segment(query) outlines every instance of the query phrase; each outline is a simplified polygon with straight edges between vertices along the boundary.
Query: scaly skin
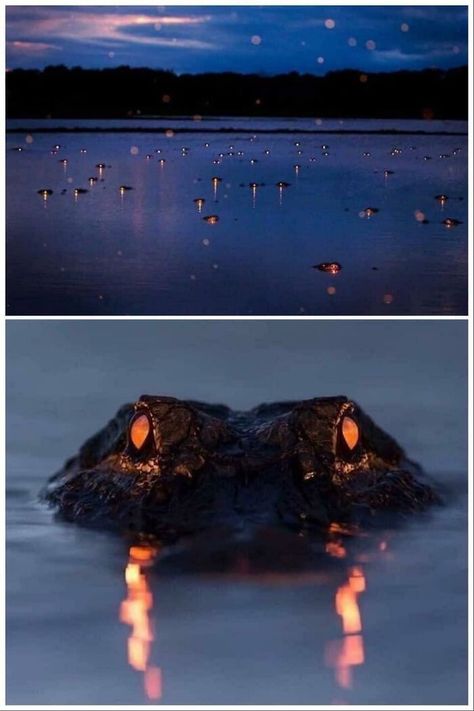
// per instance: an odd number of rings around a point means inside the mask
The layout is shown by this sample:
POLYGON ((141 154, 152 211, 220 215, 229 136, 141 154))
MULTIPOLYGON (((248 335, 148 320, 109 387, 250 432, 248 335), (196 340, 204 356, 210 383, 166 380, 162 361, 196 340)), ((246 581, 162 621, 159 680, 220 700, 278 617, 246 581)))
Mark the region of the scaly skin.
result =
POLYGON ((395 440, 385 433, 352 401, 344 397, 316 398, 310 400, 262 405, 248 412, 236 412, 224 407, 166 397, 142 396, 135 404, 123 406, 108 425, 85 443, 80 450, 50 481, 42 495, 65 519, 87 525, 137 533, 174 536, 220 525, 239 528, 246 523, 271 524, 325 528, 332 522, 347 523, 376 522, 378 513, 406 514, 422 510, 440 500, 418 466, 408 460, 395 440), (140 415, 145 415, 146 440, 135 447, 132 427, 140 415), (347 438, 346 424, 355 434, 352 440, 347 438))

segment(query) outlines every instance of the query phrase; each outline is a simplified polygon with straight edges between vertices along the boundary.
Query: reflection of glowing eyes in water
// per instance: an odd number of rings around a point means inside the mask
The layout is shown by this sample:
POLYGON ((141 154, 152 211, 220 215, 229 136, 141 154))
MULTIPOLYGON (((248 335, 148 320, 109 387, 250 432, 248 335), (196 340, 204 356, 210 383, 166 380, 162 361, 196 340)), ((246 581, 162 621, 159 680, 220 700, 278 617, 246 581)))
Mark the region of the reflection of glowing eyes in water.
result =
POLYGON ((331 640, 326 647, 325 656, 325 662, 327 666, 335 669, 335 675, 337 684, 342 688, 349 689, 352 687, 352 667, 364 664, 365 658, 363 637, 359 634, 355 634, 346 636, 338 640, 331 640))
POLYGON ((249 184, 250 189, 251 187, 252 195, 252 204, 255 209, 256 203, 256 195, 257 191, 258 183, 253 182, 249 184))
POLYGON ((132 668, 143 673, 146 696, 150 699, 160 699, 162 695, 162 678, 161 669, 149 664, 152 643, 154 639, 152 621, 150 617, 153 606, 153 595, 148 585, 146 576, 142 571, 142 567, 152 562, 158 550, 147 546, 132 546, 129 552, 129 560, 125 570, 125 579, 128 594, 126 599, 122 602, 120 609, 120 621, 131 626, 131 631, 128 641, 128 662, 132 668))
POLYGON ((358 567, 353 567, 350 574, 349 580, 349 584, 354 593, 358 594, 365 591, 366 587, 365 578, 362 569, 358 567))
POLYGON ((365 658, 361 616, 357 599, 358 595, 365 591, 366 585, 364 574, 360 567, 352 567, 349 572, 348 581, 338 588, 335 598, 335 607, 337 613, 342 619, 343 638, 327 641, 325 652, 325 662, 327 666, 334 669, 337 684, 342 688, 348 689, 352 687, 352 667, 364 664, 365 658))
POLYGON ((130 440, 136 450, 140 450, 142 448, 150 433, 151 429, 150 423, 148 417, 144 414, 140 414, 133 419, 130 427, 129 434, 130 440))
POLYGON ((197 198, 193 200, 193 203, 197 206, 198 210, 198 212, 201 212, 202 208, 205 203, 205 199, 203 198, 197 198))
POLYGON ((221 178, 214 176, 211 180, 213 187, 214 200, 217 201, 217 194, 218 184, 222 182, 221 178))
POLYGON ((349 417, 344 417, 342 423, 342 434, 345 442, 349 449, 352 450, 355 448, 359 441, 359 427, 353 419, 349 417))
POLYGON ((282 204, 282 197, 283 189, 287 188, 290 184, 284 181, 280 181, 276 183, 276 185, 279 189, 279 202, 281 206, 282 204))
POLYGON ((346 634, 353 634, 361 631, 361 620, 359 606, 357 602, 357 593, 353 590, 352 586, 349 582, 339 588, 337 592, 335 602, 337 614, 341 616, 342 620, 343 632, 346 634))

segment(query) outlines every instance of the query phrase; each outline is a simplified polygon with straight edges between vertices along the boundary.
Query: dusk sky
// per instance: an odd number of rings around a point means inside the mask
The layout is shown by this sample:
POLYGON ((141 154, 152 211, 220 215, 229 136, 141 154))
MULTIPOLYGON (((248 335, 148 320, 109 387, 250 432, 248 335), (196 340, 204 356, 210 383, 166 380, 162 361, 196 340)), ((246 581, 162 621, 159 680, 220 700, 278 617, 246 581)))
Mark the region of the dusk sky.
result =
POLYGON ((90 67, 113 67, 122 64, 170 69, 179 73, 227 70, 270 74, 294 70, 322 74, 335 69, 354 68, 366 71, 385 71, 431 67, 449 68, 467 63, 467 6, 411 6, 406 7, 322 6, 305 7, 249 6, 82 6, 11 6, 6 9, 7 68, 41 68, 49 64, 90 67))

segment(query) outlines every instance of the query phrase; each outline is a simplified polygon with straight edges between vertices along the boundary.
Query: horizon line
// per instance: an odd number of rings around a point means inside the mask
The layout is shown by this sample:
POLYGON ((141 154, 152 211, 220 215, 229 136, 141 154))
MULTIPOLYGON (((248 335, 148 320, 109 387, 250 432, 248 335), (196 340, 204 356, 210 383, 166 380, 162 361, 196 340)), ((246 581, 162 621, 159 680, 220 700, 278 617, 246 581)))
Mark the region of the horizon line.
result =
POLYGON ((444 68, 432 65, 421 68, 403 68, 381 71, 365 70, 355 67, 328 70, 325 74, 318 74, 311 72, 292 69, 282 72, 271 73, 266 71, 253 72, 233 70, 209 71, 187 71, 179 72, 174 69, 141 65, 120 64, 113 67, 102 66, 92 67, 84 67, 80 65, 70 65, 63 63, 57 64, 48 64, 43 67, 5 67, 5 73, 9 74, 16 71, 33 72, 43 72, 49 69, 63 68, 69 71, 77 70, 86 71, 116 71, 120 69, 128 69, 132 71, 142 70, 174 74, 177 76, 192 75, 190 76, 233 74, 243 76, 256 76, 267 78, 296 74, 302 76, 310 76, 318 78, 324 78, 330 74, 339 74, 347 72, 352 72, 367 75, 386 75, 400 73, 419 73, 427 71, 437 71, 445 73, 469 68, 469 64, 465 63, 452 67, 444 68))

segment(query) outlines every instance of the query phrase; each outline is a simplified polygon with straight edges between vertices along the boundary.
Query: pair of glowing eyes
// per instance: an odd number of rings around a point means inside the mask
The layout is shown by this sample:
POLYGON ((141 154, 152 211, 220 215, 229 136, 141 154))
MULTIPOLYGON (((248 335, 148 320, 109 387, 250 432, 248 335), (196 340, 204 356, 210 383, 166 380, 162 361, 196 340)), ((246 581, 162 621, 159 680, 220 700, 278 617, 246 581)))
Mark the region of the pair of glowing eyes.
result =
MULTIPOLYGON (((135 416, 131 423, 129 432, 130 440, 137 451, 141 449, 145 443, 150 433, 151 427, 149 419, 145 414, 135 416)), ((341 430, 344 441, 351 452, 358 444, 360 436, 359 428, 356 422, 351 418, 347 416, 343 418, 341 430)))

